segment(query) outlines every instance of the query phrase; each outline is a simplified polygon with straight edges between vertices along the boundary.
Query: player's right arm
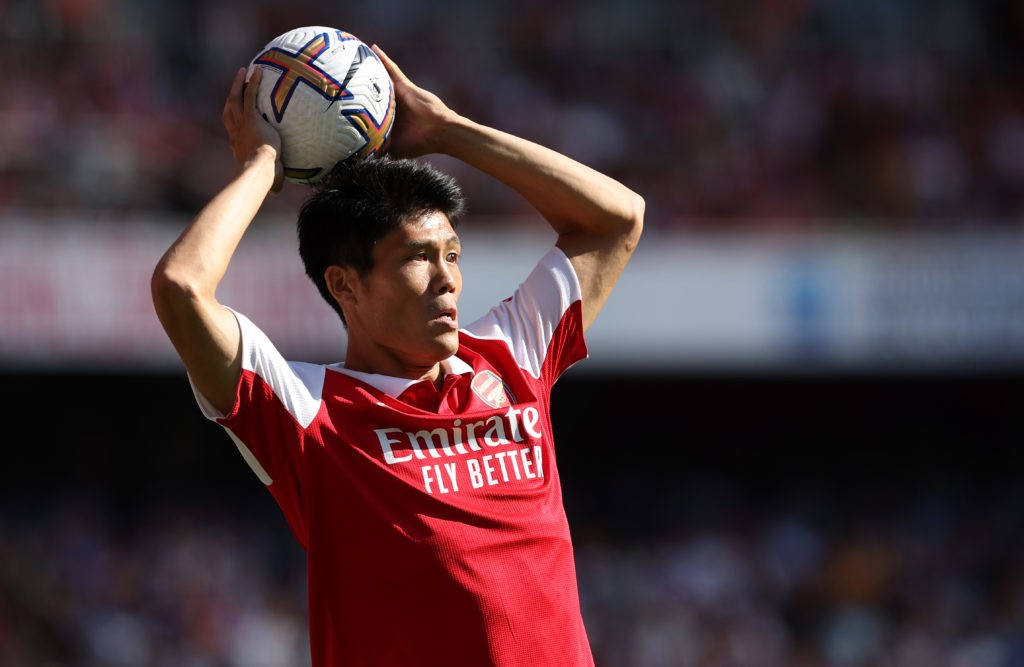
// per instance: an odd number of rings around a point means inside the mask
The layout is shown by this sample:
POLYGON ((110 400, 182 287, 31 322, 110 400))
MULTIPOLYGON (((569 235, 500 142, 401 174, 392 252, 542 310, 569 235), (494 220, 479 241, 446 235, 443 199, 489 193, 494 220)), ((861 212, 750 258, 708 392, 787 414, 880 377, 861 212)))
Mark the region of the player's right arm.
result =
POLYGON ((517 191, 540 213, 558 235, 556 244, 568 258, 581 287, 582 321, 584 329, 589 328, 603 307, 638 243, 643 227, 645 203, 643 198, 618 181, 548 147, 473 121, 449 108, 437 95, 416 85, 403 72, 377 45, 374 51, 388 69, 394 83, 399 108, 388 152, 400 156, 416 157, 430 153, 446 154, 476 168, 517 191))
POLYGON ((222 117, 234 155, 240 166, 238 173, 199 213, 158 262, 151 279, 151 290, 157 316, 184 364, 194 386, 211 404, 224 414, 233 407, 241 365, 239 327, 234 314, 217 301, 216 290, 241 239, 269 192, 278 192, 284 180, 279 158, 280 140, 276 132, 256 111, 255 96, 262 68, 256 68, 249 84, 245 85, 243 68, 235 75, 222 117))

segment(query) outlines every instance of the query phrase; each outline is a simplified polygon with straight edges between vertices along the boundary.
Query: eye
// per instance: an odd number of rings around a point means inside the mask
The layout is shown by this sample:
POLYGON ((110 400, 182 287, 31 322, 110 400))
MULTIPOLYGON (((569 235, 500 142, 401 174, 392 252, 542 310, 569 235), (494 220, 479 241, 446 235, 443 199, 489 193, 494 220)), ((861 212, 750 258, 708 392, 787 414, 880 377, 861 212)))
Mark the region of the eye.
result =
POLYGON ((451 252, 446 255, 446 260, 451 263, 457 263, 459 259, 459 254, 455 252, 451 252))

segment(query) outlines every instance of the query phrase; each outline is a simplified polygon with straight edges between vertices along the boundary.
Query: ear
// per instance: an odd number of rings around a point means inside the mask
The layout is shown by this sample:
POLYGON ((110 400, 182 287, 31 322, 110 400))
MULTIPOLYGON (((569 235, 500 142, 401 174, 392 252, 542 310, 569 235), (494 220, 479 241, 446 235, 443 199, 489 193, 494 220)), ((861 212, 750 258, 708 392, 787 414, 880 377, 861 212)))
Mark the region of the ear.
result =
POLYGON ((355 306, 357 302, 359 279, 358 273, 351 267, 335 265, 331 265, 326 268, 324 275, 327 287, 335 300, 343 310, 355 306))

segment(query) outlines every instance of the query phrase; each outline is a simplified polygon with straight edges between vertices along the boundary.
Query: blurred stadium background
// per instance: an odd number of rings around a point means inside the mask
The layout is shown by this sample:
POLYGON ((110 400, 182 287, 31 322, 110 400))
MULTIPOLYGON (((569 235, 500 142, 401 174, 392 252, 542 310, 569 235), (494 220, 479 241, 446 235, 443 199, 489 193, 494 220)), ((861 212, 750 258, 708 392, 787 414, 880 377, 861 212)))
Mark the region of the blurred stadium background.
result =
MULTIPOLYGON (((503 2, 380 0, 355 6, 232 0, 0 0, 0 53, 7 67, 0 102, 0 403, 7 430, 0 498, 0 664, 16 667, 274 667, 306 664, 304 562, 276 507, 221 431, 202 419, 150 307, 147 276, 163 249, 234 168, 218 118, 230 78, 270 37, 298 25, 336 25, 383 46, 412 77, 470 116, 551 145, 618 177, 648 198, 647 235, 602 320, 592 329, 592 357, 559 382, 554 405, 567 507, 575 530, 584 611, 600 667, 1019 667, 1024 664, 1024 420, 1024 4, 1016 0, 847 0, 503 2)), ((293 355, 322 361, 337 358, 339 328, 289 252, 301 187, 291 186, 267 204, 222 295, 261 324, 293 355)), ((463 311, 471 316, 510 291, 550 240, 515 196, 455 162, 430 158, 459 177, 470 197, 463 311)))

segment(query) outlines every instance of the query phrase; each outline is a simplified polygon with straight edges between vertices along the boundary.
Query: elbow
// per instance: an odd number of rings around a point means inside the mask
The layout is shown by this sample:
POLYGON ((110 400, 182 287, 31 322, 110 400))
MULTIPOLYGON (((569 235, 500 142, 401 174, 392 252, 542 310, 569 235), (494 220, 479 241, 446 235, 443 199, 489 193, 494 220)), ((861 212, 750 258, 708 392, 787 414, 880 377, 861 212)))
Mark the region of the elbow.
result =
POLYGON ((175 294, 186 291, 184 284, 180 281, 175 279, 173 272, 170 271, 165 261, 161 261, 156 267, 151 275, 150 284, 150 288, 153 301, 159 310, 160 305, 173 300, 175 294))
POLYGON ((194 303, 197 299, 199 292, 193 284, 184 276, 180 275, 165 261, 161 261, 156 267, 151 275, 150 284, 151 295, 154 307, 158 317, 165 326, 170 322, 175 312, 179 312, 183 304, 194 303))
POLYGON ((151 296, 154 308, 158 318, 166 329, 174 311, 174 306, 181 294, 186 291, 181 284, 174 280, 173 276, 162 261, 154 271, 151 277, 150 284, 151 296))
POLYGON ((643 232, 646 203, 644 199, 641 195, 635 193, 631 193, 630 201, 627 206, 626 213, 623 218, 622 234, 626 241, 628 248, 632 251, 636 246, 643 232))

